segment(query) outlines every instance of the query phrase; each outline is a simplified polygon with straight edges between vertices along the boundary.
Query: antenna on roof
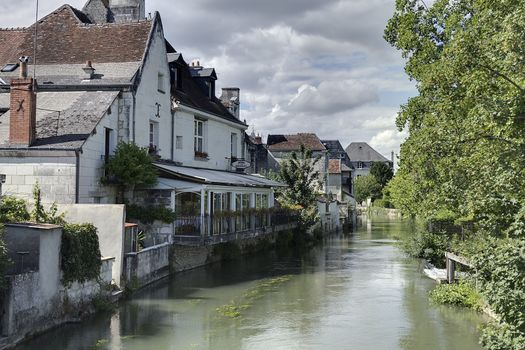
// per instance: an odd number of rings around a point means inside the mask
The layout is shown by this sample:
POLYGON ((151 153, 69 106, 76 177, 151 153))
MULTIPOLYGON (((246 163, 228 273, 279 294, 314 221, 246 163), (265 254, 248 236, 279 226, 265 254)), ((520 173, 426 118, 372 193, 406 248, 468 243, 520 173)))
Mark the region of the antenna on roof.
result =
MULTIPOLYGON (((39 4, 39 0, 36 0, 35 28, 34 41, 34 46, 33 65, 33 79, 36 79, 36 75, 37 51, 37 44, 38 26, 38 22, 39 4)), ((36 84, 33 84, 33 89, 36 90, 36 84)))

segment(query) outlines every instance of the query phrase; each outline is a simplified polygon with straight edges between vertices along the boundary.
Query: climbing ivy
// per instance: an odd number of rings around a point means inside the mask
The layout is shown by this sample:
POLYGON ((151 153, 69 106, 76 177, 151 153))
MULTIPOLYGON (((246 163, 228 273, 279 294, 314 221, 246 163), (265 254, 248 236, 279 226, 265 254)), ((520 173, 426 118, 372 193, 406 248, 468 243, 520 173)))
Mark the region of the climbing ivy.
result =
POLYGON ((96 226, 90 224, 65 224, 63 228, 61 251, 62 260, 61 264, 63 275, 63 283, 67 285, 75 281, 82 283, 89 280, 98 279, 102 263, 96 226))

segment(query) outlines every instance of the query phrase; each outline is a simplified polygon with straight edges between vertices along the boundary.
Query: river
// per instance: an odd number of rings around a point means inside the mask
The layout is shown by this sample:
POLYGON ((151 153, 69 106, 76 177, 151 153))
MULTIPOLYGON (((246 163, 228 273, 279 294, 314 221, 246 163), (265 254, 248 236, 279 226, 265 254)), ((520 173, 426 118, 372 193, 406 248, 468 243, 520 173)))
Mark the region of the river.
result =
POLYGON ((467 310, 429 304, 427 293, 435 284, 422 275, 418 261, 405 258, 392 241, 407 232, 408 225, 398 220, 376 218, 363 221, 353 235, 339 235, 330 237, 324 245, 303 253, 285 252, 267 252, 230 262, 225 262, 179 274, 153 285, 134 295, 133 299, 125 302, 112 314, 100 314, 82 323, 63 326, 19 346, 17 350, 142 349, 162 350, 167 349, 265 349, 323 349, 382 350, 408 349, 425 350, 479 350, 477 327, 483 323, 482 317, 467 310))

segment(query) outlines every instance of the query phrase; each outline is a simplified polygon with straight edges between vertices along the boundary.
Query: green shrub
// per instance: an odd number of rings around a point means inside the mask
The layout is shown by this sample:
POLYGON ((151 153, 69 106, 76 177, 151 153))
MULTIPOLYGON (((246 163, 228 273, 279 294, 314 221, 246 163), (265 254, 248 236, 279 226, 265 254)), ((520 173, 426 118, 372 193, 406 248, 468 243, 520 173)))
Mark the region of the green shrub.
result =
POLYGON ((435 303, 466 307, 478 311, 482 310, 483 303, 480 295, 471 284, 464 282, 452 284, 441 284, 431 291, 429 295, 431 300, 435 303))
POLYGON ((102 263, 96 227, 91 224, 65 224, 63 229, 61 251, 61 266, 63 274, 63 282, 67 285, 76 281, 80 283, 95 279, 98 279, 102 263))
POLYGON ((170 223, 174 222, 176 218, 176 214, 170 209, 163 206, 141 206, 134 204, 126 204, 126 215, 128 219, 132 219, 137 220, 144 224, 150 224, 157 220, 166 223, 170 223))
POLYGON ((444 256, 445 252, 449 250, 451 245, 451 236, 444 234, 432 233, 425 231, 416 231, 414 234, 404 238, 401 243, 401 247, 404 252, 411 257, 425 259, 437 267, 445 267, 445 258, 444 256))
POLYGON ((492 322, 483 330, 481 341, 486 348, 492 350, 525 350, 525 239, 504 239, 488 238, 479 247, 478 252, 471 257, 471 261, 474 265, 477 279, 480 283, 482 293, 490 307, 498 315, 499 320, 492 322))
POLYGON ((26 202, 24 200, 9 196, 3 196, 0 201, 0 223, 17 222, 22 222, 30 220, 30 216, 26 206, 26 202))
POLYGON ((373 206, 375 207, 386 208, 393 208, 393 206, 391 202, 389 200, 385 199, 377 199, 373 202, 373 206))

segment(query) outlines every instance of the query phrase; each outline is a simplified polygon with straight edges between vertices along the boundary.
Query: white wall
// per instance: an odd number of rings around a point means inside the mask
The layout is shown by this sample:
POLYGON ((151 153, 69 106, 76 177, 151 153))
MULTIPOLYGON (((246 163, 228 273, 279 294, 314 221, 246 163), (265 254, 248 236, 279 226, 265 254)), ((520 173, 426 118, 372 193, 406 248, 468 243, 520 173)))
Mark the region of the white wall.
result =
POLYGON ((120 286, 120 280, 122 273, 124 224, 125 218, 125 205, 74 204, 72 205, 59 205, 58 209, 60 213, 65 213, 65 220, 72 223, 92 223, 98 230, 99 243, 102 257, 114 257, 115 259, 113 266, 113 270, 112 277, 116 284, 120 286))
POLYGON ((241 159, 242 153, 241 148, 243 144, 245 126, 232 126, 226 122, 219 119, 206 118, 206 115, 201 113, 198 117, 207 119, 204 128, 204 149, 208 156, 208 160, 196 158, 194 154, 194 126, 195 114, 177 109, 175 113, 175 136, 183 136, 183 145, 182 149, 177 149, 174 143, 174 161, 180 162, 187 166, 221 170, 232 170, 230 165, 231 147, 231 133, 237 133, 237 157, 241 159))
POLYGON ((135 120, 134 126, 135 132, 135 143, 141 147, 145 147, 149 146, 149 121, 158 122, 160 154, 162 158, 170 159, 171 155, 171 126, 172 122, 170 88, 170 74, 167 59, 164 35, 161 27, 157 26, 148 54, 145 60, 140 82, 136 94, 136 107, 134 116, 135 120), (158 91, 158 73, 164 74, 164 93, 158 91), (158 111, 157 104, 161 104, 158 111), (160 117, 156 117, 157 111, 160 117))
POLYGON ((47 156, 31 157, 0 157, 0 173, 6 174, 6 182, 2 186, 2 194, 26 199, 29 203, 33 202, 33 188, 37 181, 41 189, 41 199, 44 204, 50 204, 54 202, 61 203, 74 203, 76 191, 76 158, 74 155, 70 156, 59 157, 51 152, 47 156))
POLYGON ((79 195, 79 203, 114 203, 115 197, 115 189, 111 186, 105 186, 101 184, 101 179, 103 175, 105 148, 105 138, 106 128, 113 130, 110 147, 113 151, 118 141, 119 123, 119 117, 118 112, 119 101, 117 98, 110 107, 111 114, 106 113, 97 126, 94 133, 88 139, 83 146, 80 156, 79 195))

